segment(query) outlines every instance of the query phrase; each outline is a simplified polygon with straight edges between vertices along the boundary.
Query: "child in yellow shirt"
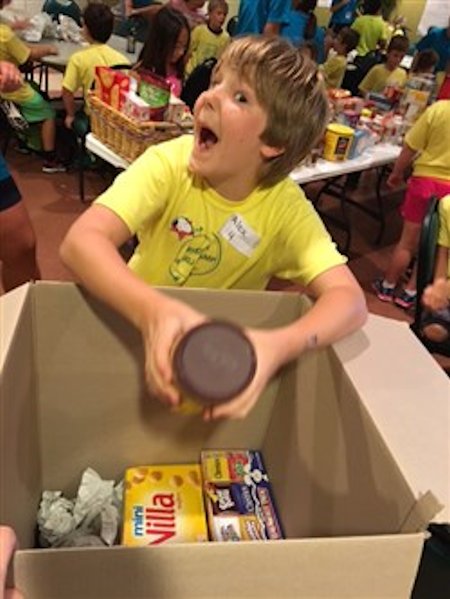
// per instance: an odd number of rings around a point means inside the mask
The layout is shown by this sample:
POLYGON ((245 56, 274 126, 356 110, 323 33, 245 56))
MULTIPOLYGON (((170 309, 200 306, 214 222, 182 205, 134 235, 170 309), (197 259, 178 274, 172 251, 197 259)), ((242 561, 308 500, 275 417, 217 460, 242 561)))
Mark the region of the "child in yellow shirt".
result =
POLYGON ((96 66, 102 66, 125 65, 129 64, 129 59, 115 49, 108 46, 107 42, 113 32, 114 17, 111 10, 107 5, 99 3, 89 3, 83 12, 83 36, 90 45, 74 53, 70 58, 66 67, 62 84, 62 94, 64 106, 66 112, 65 125, 70 130, 74 124, 76 112, 75 93, 82 88, 85 101, 84 110, 77 116, 75 130, 80 134, 86 134, 89 128, 89 121, 88 117, 89 111, 87 100, 88 93, 91 88, 94 78, 96 66))
POLYGON ((450 194, 450 132, 450 100, 441 100, 429 106, 406 135, 403 148, 388 179, 388 186, 395 188, 402 184, 405 171, 413 164, 413 174, 408 180, 405 197, 400 211, 404 221, 401 236, 394 250, 388 269, 383 277, 374 282, 374 288, 377 296, 381 301, 392 302, 404 309, 408 309, 414 305, 416 297, 416 275, 414 271, 405 287, 396 294, 395 289, 417 250, 422 222, 424 218, 432 195, 440 198, 450 194))
MULTIPOLYGON (((55 112, 49 103, 28 82, 23 81, 18 89, 10 92, 0 92, 0 97, 13 102, 20 110, 26 121, 31 124, 39 123, 44 160, 42 171, 48 173, 65 172, 65 167, 57 161, 55 149, 56 137, 55 112)), ((21 67, 30 61, 37 60, 45 56, 58 54, 57 46, 46 44, 35 44, 28 46, 18 37, 8 25, 0 23, 0 60, 10 62, 17 67, 21 67)), ((11 0, 0 0, 0 8, 3 8, 9 4, 11 0)))
POLYGON ((188 75, 193 71, 195 67, 201 64, 206 60, 210 58, 218 58, 222 51, 229 42, 230 36, 223 28, 229 9, 226 0, 210 0, 208 7, 207 23, 196 26, 191 32, 191 38, 189 51, 190 55, 186 68, 186 75, 188 75))
POLYGON ((279 36, 238 37, 223 51, 213 74, 211 87, 197 99, 194 112, 194 134, 149 147, 73 225, 61 247, 61 258, 96 295, 131 321, 141 331, 146 354, 146 379, 153 394, 171 407, 180 403, 180 395, 173 378, 170 353, 175 341, 192 327, 206 320, 206 316, 158 289, 155 285, 232 289, 264 289, 273 275, 302 283, 317 300, 306 315, 282 327, 269 330, 246 329, 257 353, 257 373, 247 390, 228 402, 205 410, 203 417, 208 421, 220 418, 245 418, 270 379, 281 366, 312 348, 323 347, 360 327, 367 315, 364 295, 313 208, 289 174, 322 135, 328 119, 328 102, 319 69, 279 36), (137 232, 140 242, 128 266, 117 249, 137 232))
POLYGON ((382 93, 387 86, 404 87, 407 80, 407 72, 399 66, 405 55, 409 47, 409 40, 404 36, 394 36, 390 42, 387 51, 385 63, 376 65, 371 68, 359 85, 359 90, 363 96, 371 92, 376 93, 382 93))
POLYGON ((324 77, 325 83, 327 88, 340 88, 345 74, 347 63, 347 56, 356 46, 360 35, 355 31, 348 27, 340 29, 333 43, 333 48, 336 53, 329 56, 326 61, 321 67, 324 77))

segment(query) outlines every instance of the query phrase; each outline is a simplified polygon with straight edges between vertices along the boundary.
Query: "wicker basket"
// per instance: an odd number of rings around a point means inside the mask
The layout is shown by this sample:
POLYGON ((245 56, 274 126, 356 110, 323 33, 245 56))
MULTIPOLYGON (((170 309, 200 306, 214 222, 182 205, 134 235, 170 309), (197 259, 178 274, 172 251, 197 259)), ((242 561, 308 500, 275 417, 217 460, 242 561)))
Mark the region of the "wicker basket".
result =
POLYGON ((154 121, 142 123, 134 121, 121 113, 92 94, 89 98, 90 110, 91 130, 97 138, 125 160, 132 162, 151 145, 169 140, 187 132, 188 128, 172 122, 154 121))

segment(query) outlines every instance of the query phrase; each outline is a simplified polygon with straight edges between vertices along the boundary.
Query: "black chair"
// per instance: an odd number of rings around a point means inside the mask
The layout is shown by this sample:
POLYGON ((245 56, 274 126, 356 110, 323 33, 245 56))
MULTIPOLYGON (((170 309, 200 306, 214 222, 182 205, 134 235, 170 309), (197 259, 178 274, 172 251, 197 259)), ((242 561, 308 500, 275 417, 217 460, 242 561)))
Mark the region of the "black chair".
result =
POLYGON ((437 198, 433 197, 430 202, 421 230, 417 260, 417 298, 414 319, 413 323, 410 325, 412 330, 427 349, 432 353, 436 353, 450 357, 450 337, 446 340, 442 342, 435 342, 425 337, 422 331, 426 311, 422 305, 421 299, 426 286, 432 282, 434 277, 434 271, 437 249, 437 243, 439 227, 439 217, 438 210, 439 202, 437 198))

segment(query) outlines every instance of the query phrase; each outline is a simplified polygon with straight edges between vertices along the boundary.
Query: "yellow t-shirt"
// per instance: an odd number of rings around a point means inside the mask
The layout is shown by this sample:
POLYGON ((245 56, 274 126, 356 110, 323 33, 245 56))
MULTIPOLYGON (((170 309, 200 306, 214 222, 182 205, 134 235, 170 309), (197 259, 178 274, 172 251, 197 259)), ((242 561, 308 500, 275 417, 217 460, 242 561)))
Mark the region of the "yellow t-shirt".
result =
MULTIPOLYGON (((439 200, 439 217, 440 221, 438 237, 438 245, 446 248, 450 251, 450 195, 448 195, 439 200)), ((449 261, 447 271, 448 278, 450 278, 450 252, 449 254, 449 261)))
POLYGON ((388 37, 387 25, 381 16, 377 15, 362 15, 357 17, 351 27, 353 30, 357 31, 360 35, 359 41, 356 50, 358 55, 365 56, 367 53, 376 49, 378 44, 381 40, 385 41, 388 37))
POLYGON ((187 135, 151 147, 130 166, 96 202, 109 208, 123 220, 132 234, 137 234, 139 244, 129 263, 132 270, 141 278, 151 284, 156 285, 227 289, 264 289, 272 276, 296 281, 306 285, 324 271, 346 262, 346 258, 339 253, 317 214, 298 186, 289 177, 267 189, 258 188, 243 201, 235 202, 224 199, 200 178, 190 173, 187 166, 193 143, 193 136, 187 135))
MULTIPOLYGON (((27 45, 22 42, 15 34, 9 26, 5 24, 0 24, 0 61, 7 61, 12 63, 17 66, 24 64, 28 59, 30 54, 30 50, 27 45)), ((24 82, 19 89, 13 92, 1 92, 0 97, 10 100, 20 105, 33 97, 33 90, 29 84, 24 82)))
POLYGON ((450 100, 441 100, 428 107, 405 136, 405 142, 412 149, 420 153, 414 162, 413 171, 413 176, 431 177, 450 181, 450 100))
POLYGON ((88 114, 88 105, 86 100, 94 78, 96 66, 112 66, 122 64, 130 64, 129 59, 119 52, 106 44, 101 44, 95 43, 87 47, 74 53, 70 58, 66 67, 62 84, 62 87, 73 93, 77 92, 81 87, 85 100, 85 110, 88 114))
POLYGON ((321 69, 323 73, 325 82, 327 88, 340 88, 344 77, 347 63, 346 56, 336 55, 334 56, 330 56, 322 66, 321 64, 321 69))
POLYGON ((403 68, 398 67, 392 71, 388 70, 384 64, 380 64, 372 67, 359 85, 359 90, 364 93, 372 92, 375 93, 382 93, 387 86, 392 85, 390 86, 404 87, 407 80, 407 73, 403 68))
POLYGON ((192 31, 189 50, 190 56, 186 68, 186 75, 188 75, 193 71, 195 67, 201 64, 207 59, 213 57, 218 58, 225 47, 229 42, 230 36, 225 30, 218 34, 212 31, 206 24, 196 26, 192 31))

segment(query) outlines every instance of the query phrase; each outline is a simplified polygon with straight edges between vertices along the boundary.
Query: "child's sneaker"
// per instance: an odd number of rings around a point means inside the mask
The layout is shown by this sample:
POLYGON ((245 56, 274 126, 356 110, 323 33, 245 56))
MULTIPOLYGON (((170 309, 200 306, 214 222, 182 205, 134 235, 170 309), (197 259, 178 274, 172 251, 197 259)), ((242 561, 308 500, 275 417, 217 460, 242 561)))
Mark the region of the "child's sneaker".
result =
POLYGON ((66 172, 66 167, 62 164, 56 161, 45 161, 42 167, 42 172, 49 174, 59 173, 66 172))
POLYGON ((372 286, 379 300, 385 302, 392 302, 394 298, 394 287, 389 287, 384 284, 383 279, 379 278, 373 282, 372 286))
POLYGON ((19 153, 25 155, 30 155, 32 151, 28 146, 25 141, 21 140, 19 140, 17 144, 17 145, 14 146, 14 150, 19 153))
POLYGON ((399 295, 394 298, 394 303, 398 306, 405 310, 407 310, 415 306, 416 300, 416 293, 410 293, 405 290, 403 290, 399 295))

